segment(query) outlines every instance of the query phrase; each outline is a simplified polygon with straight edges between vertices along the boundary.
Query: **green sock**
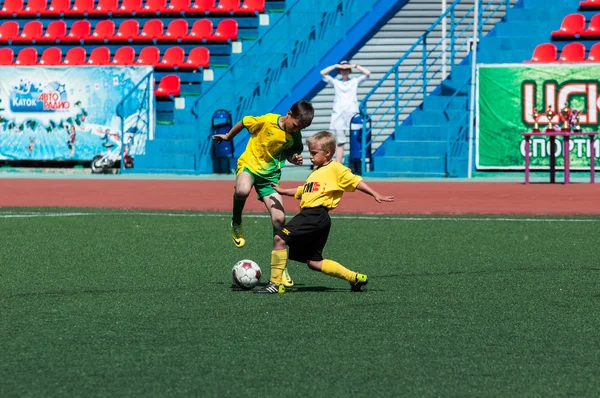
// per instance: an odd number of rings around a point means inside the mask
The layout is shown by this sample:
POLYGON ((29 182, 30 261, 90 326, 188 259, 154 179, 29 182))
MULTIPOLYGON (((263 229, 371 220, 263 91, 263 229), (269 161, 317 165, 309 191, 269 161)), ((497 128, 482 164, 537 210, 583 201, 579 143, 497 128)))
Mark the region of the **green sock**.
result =
POLYGON ((241 199, 237 197, 234 192, 233 201, 233 214, 232 219, 233 223, 238 224, 236 225, 241 225, 242 221, 242 213, 245 205, 246 199, 246 198, 241 199))

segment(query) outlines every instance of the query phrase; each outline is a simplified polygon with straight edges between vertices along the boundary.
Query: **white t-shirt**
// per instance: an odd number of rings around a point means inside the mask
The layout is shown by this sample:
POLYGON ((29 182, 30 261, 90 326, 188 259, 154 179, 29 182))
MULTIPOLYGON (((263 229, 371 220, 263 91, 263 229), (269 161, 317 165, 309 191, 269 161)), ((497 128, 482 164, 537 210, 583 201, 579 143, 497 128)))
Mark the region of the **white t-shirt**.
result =
POLYGON ((357 89, 359 84, 363 81, 367 79, 366 75, 362 74, 358 77, 352 78, 345 82, 339 79, 335 79, 329 75, 327 75, 322 79, 326 82, 330 84, 334 87, 335 95, 333 105, 333 111, 343 113, 341 112, 358 113, 357 89))

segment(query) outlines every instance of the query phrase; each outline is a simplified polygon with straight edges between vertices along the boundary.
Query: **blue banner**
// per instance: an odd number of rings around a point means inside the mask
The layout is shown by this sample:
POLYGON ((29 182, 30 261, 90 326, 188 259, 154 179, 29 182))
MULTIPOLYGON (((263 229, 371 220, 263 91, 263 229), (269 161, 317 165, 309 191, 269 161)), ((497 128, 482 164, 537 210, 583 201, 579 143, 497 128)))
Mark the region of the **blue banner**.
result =
MULTIPOLYGON (((114 147, 120 147, 123 135, 121 131, 121 120, 116 112, 117 104, 153 69, 147 66, 139 67, 0 67, 0 159, 11 160, 90 160, 114 147)), ((152 83, 140 85, 124 104, 123 110, 126 152, 133 155, 145 153, 145 141, 151 137, 154 120, 154 100, 152 83)))

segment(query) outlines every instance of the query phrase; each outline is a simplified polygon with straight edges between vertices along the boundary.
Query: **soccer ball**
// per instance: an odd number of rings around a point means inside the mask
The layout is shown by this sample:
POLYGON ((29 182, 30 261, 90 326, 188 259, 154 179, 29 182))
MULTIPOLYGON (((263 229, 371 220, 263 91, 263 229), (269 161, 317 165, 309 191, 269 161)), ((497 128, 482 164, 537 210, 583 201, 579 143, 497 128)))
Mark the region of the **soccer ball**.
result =
POLYGON ((239 287, 243 289, 251 289, 257 285, 260 279, 261 275, 261 270, 259 266, 255 262, 251 260, 246 259, 238 262, 233 266, 232 273, 232 278, 234 283, 239 287))

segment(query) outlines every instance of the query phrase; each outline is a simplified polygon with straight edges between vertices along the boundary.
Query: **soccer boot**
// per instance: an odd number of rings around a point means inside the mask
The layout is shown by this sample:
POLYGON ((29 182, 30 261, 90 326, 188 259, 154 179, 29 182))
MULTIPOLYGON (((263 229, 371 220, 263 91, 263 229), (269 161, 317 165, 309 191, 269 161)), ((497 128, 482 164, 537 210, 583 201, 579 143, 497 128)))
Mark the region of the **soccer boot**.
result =
POLYGON ((350 283, 352 292, 357 292, 361 291, 361 288, 368 283, 368 279, 367 275, 359 273, 356 273, 356 282, 352 283, 350 283))
POLYGON ((282 279, 282 283, 285 288, 290 288, 294 286, 294 282, 291 277, 288 271, 288 268, 286 267, 283 272, 282 279))
POLYGON ((254 289, 254 293, 259 294, 281 294, 285 292, 285 288, 283 284, 282 285, 278 285, 272 282, 269 282, 265 287, 255 290, 254 289))
POLYGON ((244 246, 246 242, 241 224, 235 224, 232 220, 231 225, 231 234, 232 240, 236 247, 240 248, 244 246))

